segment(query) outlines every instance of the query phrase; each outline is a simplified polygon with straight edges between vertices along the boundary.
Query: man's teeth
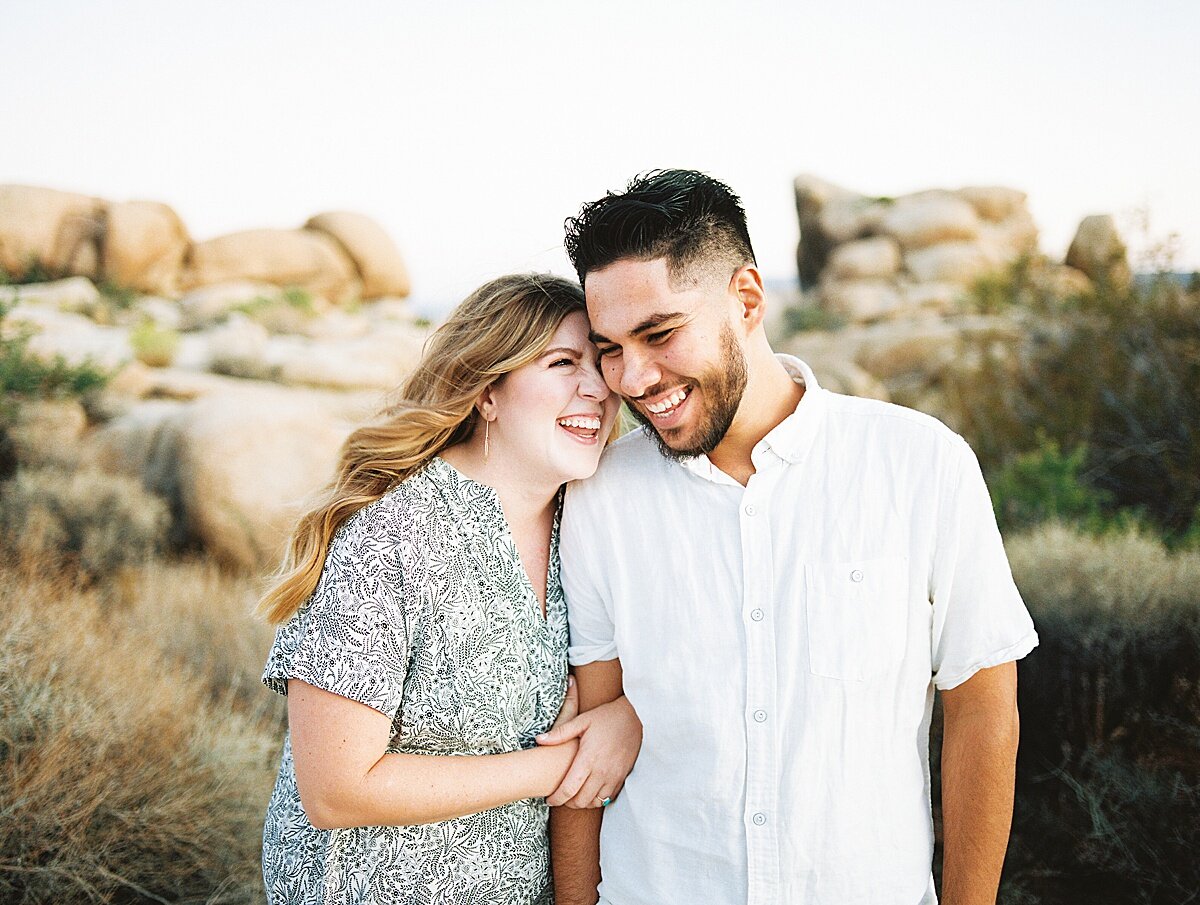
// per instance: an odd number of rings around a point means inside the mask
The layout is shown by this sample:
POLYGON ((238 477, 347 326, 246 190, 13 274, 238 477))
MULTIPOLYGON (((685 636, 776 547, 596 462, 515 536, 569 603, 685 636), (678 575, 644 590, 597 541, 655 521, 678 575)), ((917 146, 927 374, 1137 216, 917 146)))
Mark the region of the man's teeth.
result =
POLYGON ((647 410, 654 414, 663 414, 676 407, 686 398, 687 394, 686 390, 681 389, 676 391, 666 398, 657 403, 646 405, 647 410))
POLYGON ((563 426, 587 430, 600 430, 601 422, 599 418, 577 417, 559 419, 558 423, 563 426))

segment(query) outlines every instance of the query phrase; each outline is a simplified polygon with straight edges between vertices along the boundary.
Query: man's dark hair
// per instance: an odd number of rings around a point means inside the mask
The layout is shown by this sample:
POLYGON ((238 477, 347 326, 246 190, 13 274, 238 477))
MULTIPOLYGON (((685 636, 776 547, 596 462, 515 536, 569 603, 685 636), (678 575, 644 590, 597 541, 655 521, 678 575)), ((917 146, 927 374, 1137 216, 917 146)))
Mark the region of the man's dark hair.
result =
POLYGON ((565 247, 582 285, 588 273, 623 259, 646 261, 665 258, 672 282, 699 279, 701 271, 727 268, 730 273, 745 264, 756 264, 740 199, 726 184, 694 170, 669 169, 651 171, 633 178, 621 195, 610 192, 600 199, 583 205, 578 215, 565 221, 565 247))

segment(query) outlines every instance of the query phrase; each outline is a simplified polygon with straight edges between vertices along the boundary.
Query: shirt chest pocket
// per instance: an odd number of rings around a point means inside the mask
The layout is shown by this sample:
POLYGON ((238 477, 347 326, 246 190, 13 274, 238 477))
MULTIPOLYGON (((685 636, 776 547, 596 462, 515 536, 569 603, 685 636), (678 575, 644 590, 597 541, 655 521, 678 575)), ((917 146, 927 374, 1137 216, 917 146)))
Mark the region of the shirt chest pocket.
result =
POLYGON ((908 580, 907 561, 904 556, 850 561, 813 563, 805 566, 806 613, 810 672, 816 675, 844 680, 865 681, 884 675, 896 667, 904 655, 908 618, 908 580))

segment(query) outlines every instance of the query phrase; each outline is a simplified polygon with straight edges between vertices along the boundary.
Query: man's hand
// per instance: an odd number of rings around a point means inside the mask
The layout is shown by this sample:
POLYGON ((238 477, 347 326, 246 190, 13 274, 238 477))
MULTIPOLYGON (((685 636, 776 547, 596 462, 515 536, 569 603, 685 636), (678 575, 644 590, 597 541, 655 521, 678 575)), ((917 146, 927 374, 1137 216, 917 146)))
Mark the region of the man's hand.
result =
POLYGON ((943 692, 944 730, 942 757, 942 797, 944 848, 942 905, 994 905, 1011 827, 1019 726, 1016 693, 1016 664, 1011 662, 980 671, 958 687, 943 692))
POLYGON ((579 749, 561 785, 547 800, 548 805, 576 808, 599 807, 604 800, 616 798, 634 764, 641 745, 642 727, 636 713, 626 697, 622 695, 617 700, 601 705, 566 722, 537 737, 538 745, 557 745, 574 738, 579 738, 579 749))

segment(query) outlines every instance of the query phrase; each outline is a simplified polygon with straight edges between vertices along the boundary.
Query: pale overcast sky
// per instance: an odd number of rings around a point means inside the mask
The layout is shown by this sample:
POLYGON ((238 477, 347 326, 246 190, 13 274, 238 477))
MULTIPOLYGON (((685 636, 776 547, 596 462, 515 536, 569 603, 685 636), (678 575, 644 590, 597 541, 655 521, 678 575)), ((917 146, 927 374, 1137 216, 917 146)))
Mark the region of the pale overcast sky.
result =
POLYGON ((297 225, 321 209, 352 209, 372 214, 393 234, 410 264, 417 300, 447 302, 494 274, 527 268, 570 272, 561 247, 562 220, 586 201, 652 167, 700 168, 730 183, 745 201, 761 267, 768 277, 792 277, 797 233, 790 180, 805 171, 875 195, 969 184, 1007 184, 1027 191, 1048 252, 1061 255, 1082 215, 1148 208, 1153 235, 1180 234, 1182 267, 1200 268, 1200 76, 1200 4, 1191 0, 1077 0, 793 2, 573 2, 213 2, 10 2, 2 16, 4 90, 0 94, 0 180, 78 190, 114 199, 145 198, 170 202, 199 239, 242 228, 297 225))

